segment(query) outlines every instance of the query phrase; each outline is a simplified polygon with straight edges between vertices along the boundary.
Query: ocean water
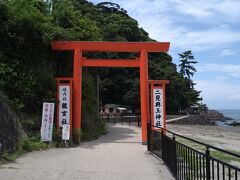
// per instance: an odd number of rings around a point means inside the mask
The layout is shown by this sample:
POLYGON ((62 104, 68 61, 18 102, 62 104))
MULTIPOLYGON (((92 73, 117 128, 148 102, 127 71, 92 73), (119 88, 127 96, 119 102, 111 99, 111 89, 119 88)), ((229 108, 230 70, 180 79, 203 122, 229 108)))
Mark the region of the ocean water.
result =
POLYGON ((216 110, 221 113, 226 117, 232 118, 234 120, 229 120, 226 122, 219 121, 215 123, 218 125, 223 126, 228 126, 228 124, 233 122, 235 121, 240 122, 240 109, 223 109, 219 110, 216 110))
POLYGON ((229 117, 235 120, 240 120, 240 109, 224 109, 220 110, 216 110, 219 112, 223 114, 224 114, 225 117, 229 117))

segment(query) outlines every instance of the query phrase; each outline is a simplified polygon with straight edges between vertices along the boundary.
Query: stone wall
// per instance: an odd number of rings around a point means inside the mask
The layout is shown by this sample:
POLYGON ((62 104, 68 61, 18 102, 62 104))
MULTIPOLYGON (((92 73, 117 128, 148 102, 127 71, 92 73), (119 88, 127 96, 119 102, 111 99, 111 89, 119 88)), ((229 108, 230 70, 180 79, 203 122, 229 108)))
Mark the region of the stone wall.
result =
POLYGON ((217 111, 213 110, 210 110, 205 113, 203 113, 199 115, 191 115, 185 118, 181 119, 177 121, 169 122, 169 124, 175 124, 192 125, 215 125, 216 120, 217 121, 221 121, 226 119, 228 118, 224 117, 225 116, 217 111))

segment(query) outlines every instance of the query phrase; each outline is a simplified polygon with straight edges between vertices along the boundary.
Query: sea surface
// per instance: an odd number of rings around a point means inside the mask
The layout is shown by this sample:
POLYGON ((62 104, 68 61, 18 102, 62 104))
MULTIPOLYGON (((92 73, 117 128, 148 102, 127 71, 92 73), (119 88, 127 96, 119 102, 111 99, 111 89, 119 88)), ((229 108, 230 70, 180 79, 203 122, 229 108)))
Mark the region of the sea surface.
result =
POLYGON ((234 120, 229 120, 225 123, 223 122, 217 122, 216 124, 220 125, 224 125, 222 126, 229 124, 227 123, 231 123, 235 121, 238 122, 240 122, 240 109, 218 109, 217 111, 221 113, 226 117, 232 118, 234 120))

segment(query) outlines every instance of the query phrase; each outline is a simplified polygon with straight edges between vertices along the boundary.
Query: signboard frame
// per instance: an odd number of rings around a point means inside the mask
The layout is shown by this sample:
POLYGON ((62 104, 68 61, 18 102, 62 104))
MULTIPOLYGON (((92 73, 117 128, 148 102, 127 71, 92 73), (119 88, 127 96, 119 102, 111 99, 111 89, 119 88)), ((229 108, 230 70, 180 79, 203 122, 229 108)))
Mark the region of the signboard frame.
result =
POLYGON ((62 127, 62 141, 63 139, 66 143, 67 140, 70 140, 70 125, 64 124, 62 127))
POLYGON ((53 124, 54 120, 54 116, 55 104, 53 103, 47 102, 43 102, 42 110, 42 114, 41 131, 40 129, 41 133, 41 141, 46 142, 51 142, 52 140, 53 124), (47 136, 46 137, 44 131, 47 131, 49 135, 47 136), (50 107, 47 106, 52 106, 52 111, 48 111, 50 110, 50 107), (51 117, 51 121, 50 123, 49 117, 51 117), (48 132, 47 130, 48 128, 48 132), (50 115, 52 116, 49 116, 50 115))
POLYGON ((61 127, 60 126, 60 120, 59 118, 60 104, 61 106, 60 101, 60 86, 70 86, 70 117, 69 121, 70 129, 70 139, 72 136, 72 107, 73 101, 72 97, 73 87, 72 82, 72 78, 56 78, 57 82, 57 111, 56 115, 57 114, 56 122, 57 126, 57 128, 59 131, 61 127))
POLYGON ((161 128, 166 129, 166 105, 165 101, 166 103, 165 88, 165 84, 161 85, 154 86, 152 83, 151 88, 151 122, 152 126, 151 129, 155 131, 158 131, 160 128, 153 127, 155 126, 154 119, 155 114, 154 113, 154 90, 157 89, 161 89, 162 91, 162 107, 163 123, 161 128))

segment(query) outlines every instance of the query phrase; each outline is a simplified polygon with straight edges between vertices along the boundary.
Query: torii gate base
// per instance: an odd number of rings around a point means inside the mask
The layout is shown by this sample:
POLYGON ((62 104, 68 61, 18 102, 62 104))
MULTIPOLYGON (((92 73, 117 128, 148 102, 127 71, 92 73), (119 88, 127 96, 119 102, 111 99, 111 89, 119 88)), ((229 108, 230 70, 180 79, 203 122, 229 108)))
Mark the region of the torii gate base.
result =
POLYGON ((59 51, 74 51, 73 76, 73 110, 72 127, 73 139, 75 143, 80 143, 81 118, 82 98, 82 67, 133 67, 140 68, 140 89, 141 111, 142 137, 142 143, 146 145, 147 139, 147 122, 149 117, 148 86, 148 52, 168 52, 170 44, 169 42, 110 42, 92 42, 70 41, 52 41, 52 49, 59 51), (135 59, 87 59, 83 56, 82 52, 136 52, 140 53, 140 57, 135 59))

